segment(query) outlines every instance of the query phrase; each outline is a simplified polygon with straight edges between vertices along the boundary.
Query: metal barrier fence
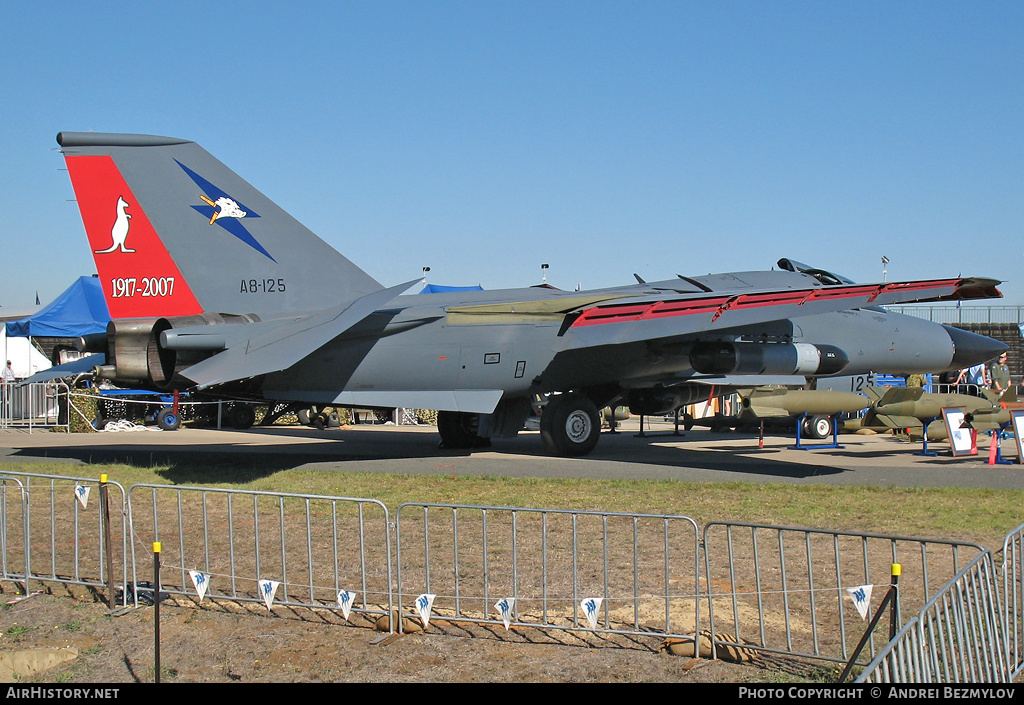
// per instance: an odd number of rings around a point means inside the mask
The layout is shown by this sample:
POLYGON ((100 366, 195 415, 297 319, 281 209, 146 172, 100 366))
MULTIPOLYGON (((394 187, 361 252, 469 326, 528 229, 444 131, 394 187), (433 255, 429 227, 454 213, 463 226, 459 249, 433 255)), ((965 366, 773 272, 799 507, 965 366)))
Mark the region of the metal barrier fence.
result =
POLYGON ((1008 680, 1020 674, 1024 657, 1024 524, 1006 536, 1000 580, 991 553, 974 543, 731 522, 711 522, 702 531, 686 516, 423 503, 401 504, 392 523, 387 507, 372 499, 161 485, 134 485, 128 490, 90 478, 11 472, 0 474, 0 578, 30 586, 31 581, 71 583, 97 587, 125 586, 120 602, 137 604, 152 543, 162 543, 161 589, 169 593, 196 594, 195 575, 203 575, 209 597, 328 610, 340 609, 342 594, 362 617, 404 612, 421 597, 431 595, 430 619, 646 637, 692 639, 705 631, 714 648, 731 646, 827 661, 848 661, 867 624, 846 595, 849 588, 889 587, 891 564, 900 563, 899 609, 919 613, 887 644, 869 643, 860 680, 1008 680), (263 580, 281 590, 268 599, 263 580))
POLYGON ((433 595, 432 618, 487 623, 562 629, 579 629, 622 634, 692 638, 700 623, 698 527, 693 520, 683 516, 418 503, 405 503, 396 510, 397 591, 400 604, 421 595, 433 595))
POLYGON ((33 428, 40 427, 67 426, 66 413, 61 413, 61 398, 63 398, 65 409, 68 391, 67 385, 60 382, 44 382, 22 385, 6 382, 0 382, 0 428, 21 427, 33 428))
POLYGON ((25 549, 30 545, 28 530, 30 524, 29 517, 29 506, 27 490, 22 479, 5 474, 0 476, 0 537, 0 569, 3 579, 22 583, 22 588, 27 594, 26 576, 31 575, 31 551, 25 549))
POLYGON ((1011 676, 1005 630, 1007 623, 1002 612, 999 585, 991 552, 986 550, 969 563, 908 622, 857 678, 857 682, 906 683, 910 682, 955 683, 1008 682, 1011 676))
POLYGON ((1007 642, 1008 661, 1011 678, 1016 678, 1024 669, 1024 523, 1010 532, 1005 538, 1002 550, 1001 576, 1006 620, 1005 631, 1007 642))
POLYGON ((938 394, 961 394, 982 397, 981 391, 982 387, 976 384, 951 384, 933 383, 931 392, 938 394))
POLYGON ((393 605, 389 516, 385 505, 371 499, 159 485, 133 485, 129 490, 129 510, 132 528, 132 580, 138 578, 139 554, 150 555, 153 542, 161 543, 161 589, 169 593, 196 594, 192 570, 202 574, 208 586, 206 594, 238 601, 267 602, 267 595, 261 588, 262 581, 270 581, 281 589, 272 596, 275 603, 312 608, 339 608, 339 593, 354 593, 350 603, 355 611, 368 614, 389 614, 393 605))
POLYGON ((0 547, 3 579, 23 584, 27 592, 31 581, 70 583, 110 589, 115 585, 124 585, 127 569, 127 522, 123 487, 117 483, 98 481, 92 478, 10 472, 4 472, 0 477, 0 508, 3 520, 0 547), (108 502, 102 499, 102 492, 107 492, 108 502))
MULTIPOLYGON (((751 649, 846 663, 863 635, 866 625, 847 594, 847 589, 871 585, 880 593, 890 585, 892 564, 901 564, 900 608, 915 611, 957 572, 966 559, 986 550, 978 544, 877 534, 713 521, 704 528, 703 541, 712 640, 716 648, 738 641, 751 649)), ((874 635, 867 651, 873 655, 878 647, 874 635)))

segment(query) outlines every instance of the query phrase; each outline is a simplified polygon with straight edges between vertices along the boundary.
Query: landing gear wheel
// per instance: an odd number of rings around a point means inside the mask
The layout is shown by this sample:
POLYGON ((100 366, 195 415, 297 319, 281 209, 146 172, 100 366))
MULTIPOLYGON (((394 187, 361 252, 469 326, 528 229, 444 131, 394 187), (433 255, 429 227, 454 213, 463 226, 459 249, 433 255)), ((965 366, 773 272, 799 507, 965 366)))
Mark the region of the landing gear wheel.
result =
POLYGON ((252 427, 255 421, 255 413, 252 407, 247 404, 235 404, 228 407, 227 418, 228 424, 233 428, 242 430, 247 429, 252 427))
POLYGON ((828 415, 814 415, 804 418, 803 433, 810 438, 819 439, 827 438, 831 434, 833 429, 832 425, 833 421, 828 415))
POLYGON ((299 409, 296 413, 297 419, 300 424, 307 426, 311 424, 311 409, 307 408, 299 409))
POLYGON ((155 420, 157 425, 161 430, 170 431, 177 430, 180 426, 181 420, 180 415, 174 412, 173 408, 167 407, 159 410, 156 415, 155 420))
POLYGON ((540 420, 541 435, 547 447, 557 454, 567 456, 582 456, 591 452, 598 442, 600 431, 600 416, 596 405, 586 396, 576 393, 553 395, 544 407, 540 420))
POLYGON ((438 429, 441 436, 441 443, 439 447, 443 449, 467 449, 477 447, 483 447, 489 445, 489 440, 478 436, 478 415, 473 413, 445 411, 439 411, 437 418, 438 429))

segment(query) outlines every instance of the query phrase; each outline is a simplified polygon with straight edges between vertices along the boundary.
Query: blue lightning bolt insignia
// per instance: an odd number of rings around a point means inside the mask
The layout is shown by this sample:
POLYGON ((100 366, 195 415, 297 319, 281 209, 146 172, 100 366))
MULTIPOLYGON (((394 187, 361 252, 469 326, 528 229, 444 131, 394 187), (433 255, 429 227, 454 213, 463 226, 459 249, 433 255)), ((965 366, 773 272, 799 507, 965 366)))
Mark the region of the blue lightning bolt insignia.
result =
POLYGON ((276 263, 276 261, 244 226, 241 222, 241 218, 259 218, 260 216, 235 200, 226 193, 181 163, 174 160, 202 190, 200 197, 207 205, 193 205, 192 208, 209 220, 210 224, 216 223, 237 238, 276 263))

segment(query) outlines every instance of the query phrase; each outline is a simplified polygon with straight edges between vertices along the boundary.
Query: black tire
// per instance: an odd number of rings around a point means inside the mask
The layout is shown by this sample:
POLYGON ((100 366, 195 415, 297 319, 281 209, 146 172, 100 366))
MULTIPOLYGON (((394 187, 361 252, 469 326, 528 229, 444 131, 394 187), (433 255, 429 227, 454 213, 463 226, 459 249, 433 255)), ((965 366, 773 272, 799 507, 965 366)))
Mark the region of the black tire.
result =
POLYGON ((176 430, 180 427, 181 421, 180 415, 174 411, 172 407, 166 407, 159 410, 154 418, 157 425, 161 430, 170 431, 176 430))
POLYGON ((804 435, 810 438, 817 439, 823 439, 829 437, 832 433, 833 429, 832 425, 833 421, 828 415, 813 415, 805 418, 802 430, 804 435))
POLYGON ((227 419, 228 425, 236 429, 242 430, 251 428, 255 422, 255 411, 249 404, 234 404, 228 407, 227 419))
POLYGON ((543 409, 540 420, 540 428, 542 437, 548 449, 559 455, 578 457, 590 453, 597 444, 600 434, 600 416, 596 405, 586 396, 576 393, 553 395, 543 409))
POLYGON ((311 409, 307 408, 299 409, 296 413, 297 419, 300 424, 307 426, 311 424, 311 409))
POLYGON ((469 413, 446 411, 438 411, 437 424, 441 438, 440 449, 467 449, 486 444, 483 439, 479 438, 477 434, 478 422, 478 415, 469 413))

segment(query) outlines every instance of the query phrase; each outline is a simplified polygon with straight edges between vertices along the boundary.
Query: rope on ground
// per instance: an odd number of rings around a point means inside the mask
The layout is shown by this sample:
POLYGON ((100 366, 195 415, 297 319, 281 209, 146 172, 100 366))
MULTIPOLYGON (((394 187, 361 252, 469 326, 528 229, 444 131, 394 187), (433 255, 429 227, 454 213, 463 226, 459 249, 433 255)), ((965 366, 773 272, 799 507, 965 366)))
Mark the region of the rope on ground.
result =
POLYGON ((104 432, 123 432, 146 431, 160 431, 161 429, 157 427, 149 427, 131 422, 127 420, 113 420, 105 423, 101 431, 104 432))

